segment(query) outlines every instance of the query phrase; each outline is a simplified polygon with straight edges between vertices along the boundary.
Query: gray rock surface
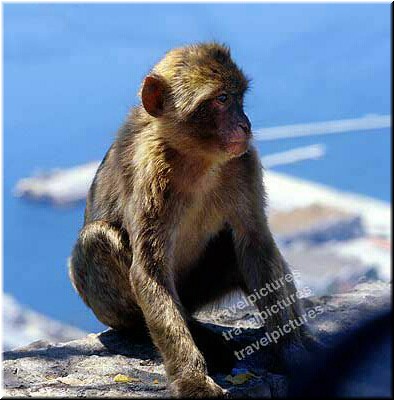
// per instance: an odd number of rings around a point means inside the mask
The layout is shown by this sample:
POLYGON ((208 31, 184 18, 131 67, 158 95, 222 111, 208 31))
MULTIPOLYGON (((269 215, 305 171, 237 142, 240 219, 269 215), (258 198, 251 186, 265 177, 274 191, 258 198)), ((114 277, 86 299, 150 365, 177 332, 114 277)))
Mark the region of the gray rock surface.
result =
MULTIPOLYGON (((4 396, 9 397, 35 396, 40 397, 166 397, 170 396, 161 359, 151 343, 132 341, 111 330, 98 334, 91 334, 81 339, 55 344, 44 341, 37 341, 25 347, 3 353, 4 385, 4 396), (125 383, 118 382, 115 378, 119 373, 132 379, 125 383)), ((340 334, 344 334, 378 311, 390 307, 390 285, 382 282, 367 282, 357 286, 352 292, 342 294, 304 299, 306 309, 320 305, 325 311, 310 321, 321 341, 329 344, 340 334)), ((255 353, 237 365, 253 372, 257 376, 240 385, 232 385, 226 381, 224 373, 212 376, 219 384, 229 389, 233 397, 277 397, 286 395, 287 387, 287 377, 269 372, 264 366, 264 349, 255 353)), ((234 327, 244 328, 242 334, 234 340, 246 344, 261 337, 261 330, 252 328, 250 322, 257 310, 250 308, 239 311, 231 316, 224 309, 199 314, 199 318, 214 330, 221 331, 234 327)))

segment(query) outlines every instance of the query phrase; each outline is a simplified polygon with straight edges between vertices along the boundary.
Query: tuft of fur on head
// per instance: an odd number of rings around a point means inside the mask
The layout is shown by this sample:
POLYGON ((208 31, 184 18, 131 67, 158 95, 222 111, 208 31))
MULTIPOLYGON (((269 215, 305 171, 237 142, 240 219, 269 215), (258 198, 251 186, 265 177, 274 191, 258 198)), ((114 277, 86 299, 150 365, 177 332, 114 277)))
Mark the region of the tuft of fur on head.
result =
POLYGON ((171 114, 171 118, 176 118, 181 121, 186 119, 202 101, 214 96, 224 90, 231 92, 243 93, 247 90, 249 81, 241 70, 231 58, 230 49, 226 46, 214 42, 196 44, 171 50, 155 65, 150 74, 161 79, 167 90, 165 105, 167 115, 171 114))

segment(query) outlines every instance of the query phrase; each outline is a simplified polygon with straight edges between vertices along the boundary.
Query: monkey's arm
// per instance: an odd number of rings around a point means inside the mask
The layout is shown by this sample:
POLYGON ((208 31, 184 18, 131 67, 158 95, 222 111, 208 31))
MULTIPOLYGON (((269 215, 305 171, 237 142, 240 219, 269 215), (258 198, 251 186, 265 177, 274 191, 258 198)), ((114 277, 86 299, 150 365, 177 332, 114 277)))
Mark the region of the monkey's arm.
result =
MULTIPOLYGON (((234 211, 231 218, 236 254, 246 290, 250 294, 258 292, 256 304, 261 314, 266 318, 264 322, 268 331, 272 331, 298 317, 301 311, 299 300, 296 294, 296 288, 290 271, 275 242, 268 225, 265 213, 265 197, 259 160, 255 152, 249 155, 244 165, 245 170, 241 172, 243 179, 242 193, 238 193, 238 197, 235 201, 239 204, 232 208, 234 211), (267 309, 271 312, 266 313, 267 309)), ((301 329, 292 329, 283 339, 297 340, 301 334, 301 329)))
POLYGON ((138 231, 133 233, 133 261, 130 271, 130 281, 138 303, 141 309, 153 340, 163 357, 166 370, 173 389, 176 395, 191 396, 221 396, 224 392, 208 375, 205 360, 195 344, 187 324, 188 317, 181 304, 175 288, 171 260, 172 235, 165 223, 160 222, 160 218, 149 219, 138 215, 139 223, 134 225, 140 227, 138 231))
MULTIPOLYGON (((295 292, 297 292, 292 275, 287 264, 283 258, 273 239, 268 227, 263 224, 256 223, 254 227, 244 227, 234 229, 234 237, 235 247, 244 284, 247 290, 248 294, 252 294, 256 297, 256 304, 263 318, 268 331, 272 331, 298 317, 300 313, 299 300, 295 292)), ((287 334, 285 339, 294 338, 300 336, 300 331, 297 329, 287 334)))

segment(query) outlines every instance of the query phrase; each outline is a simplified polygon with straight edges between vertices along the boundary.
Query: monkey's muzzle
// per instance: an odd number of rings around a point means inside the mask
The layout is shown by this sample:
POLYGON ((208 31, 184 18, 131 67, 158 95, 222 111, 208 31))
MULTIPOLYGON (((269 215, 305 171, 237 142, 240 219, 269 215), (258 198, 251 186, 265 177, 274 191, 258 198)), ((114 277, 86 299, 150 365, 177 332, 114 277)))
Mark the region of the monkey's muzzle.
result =
POLYGON ((227 150, 232 156, 237 157, 238 157, 245 153, 248 149, 250 140, 250 136, 244 136, 243 138, 235 139, 230 140, 227 145, 227 150))

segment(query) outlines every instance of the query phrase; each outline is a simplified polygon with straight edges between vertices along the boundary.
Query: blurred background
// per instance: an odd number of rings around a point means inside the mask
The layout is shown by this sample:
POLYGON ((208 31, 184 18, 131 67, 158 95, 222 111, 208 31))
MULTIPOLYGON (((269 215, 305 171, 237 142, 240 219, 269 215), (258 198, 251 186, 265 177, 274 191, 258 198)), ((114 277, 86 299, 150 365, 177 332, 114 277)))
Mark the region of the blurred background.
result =
POLYGON ((130 108, 138 102, 136 94, 143 77, 168 49, 193 42, 214 40, 228 44, 236 61, 252 79, 252 89, 246 97, 246 109, 256 133, 256 143, 267 171, 271 224, 285 255, 295 267, 304 272, 304 279, 318 294, 344 290, 363 279, 390 279, 390 165, 391 161, 390 46, 390 4, 47 4, 4 4, 4 293, 4 347, 9 348, 48 336, 75 336, 84 331, 98 331, 104 329, 74 292, 67 276, 67 260, 83 220, 85 190, 92 170, 72 170, 67 176, 54 172, 101 160, 130 108), (67 184, 69 198, 56 199, 56 194, 67 184), (54 182, 57 189, 48 194, 49 186, 54 182))

